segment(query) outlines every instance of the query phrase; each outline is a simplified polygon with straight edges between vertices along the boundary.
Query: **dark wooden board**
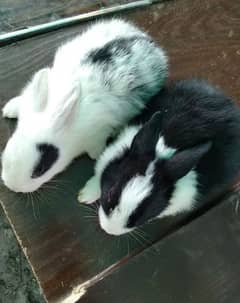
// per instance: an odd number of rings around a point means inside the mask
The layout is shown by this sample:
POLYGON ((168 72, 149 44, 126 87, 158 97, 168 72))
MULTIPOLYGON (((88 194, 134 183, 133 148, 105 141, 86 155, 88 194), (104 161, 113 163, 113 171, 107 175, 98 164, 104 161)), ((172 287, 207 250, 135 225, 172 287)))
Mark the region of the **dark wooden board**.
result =
POLYGON ((77 0, 53 0, 49 1, 45 0, 44 1, 26 0, 0 0, 0 33, 10 32, 16 30, 43 23, 54 21, 59 19, 97 10, 115 5, 127 3, 132 2, 125 0, 85 0, 81 1, 77 0))
MULTIPOLYGON (((56 190, 50 191, 46 190, 41 193, 41 202, 34 194, 34 209, 30 197, 21 196, 10 192, 1 186, 0 193, 0 199, 22 246, 31 263, 49 302, 57 302, 60 297, 67 297, 71 292, 72 288, 86 282, 90 279, 90 283, 95 283, 102 277, 97 275, 116 262, 127 262, 128 258, 141 250, 145 247, 163 237, 176 228, 183 219, 182 217, 168 219, 157 222, 146 229, 150 238, 142 243, 111 237, 100 231, 96 222, 90 221, 84 216, 88 215, 86 210, 78 205, 76 201, 77 192, 92 173, 93 162, 86 158, 82 158, 77 161, 65 172, 57 178, 56 190)), ((240 54, 239 56, 240 40, 239 21, 240 3, 233 0, 208 0, 194 3, 190 0, 169 1, 164 5, 156 5, 149 8, 125 14, 126 18, 133 20, 151 34, 157 41, 163 45, 170 55, 171 73, 172 78, 185 78, 193 76, 206 77, 212 82, 225 88, 228 93, 240 101, 239 81, 240 54)), ((56 47, 66 40, 78 33, 85 27, 83 25, 61 30, 29 39, 0 48, 0 96, 1 106, 8 99, 16 95, 33 72, 51 62, 56 47)), ((0 119, 0 145, 2 149, 12 129, 12 123, 0 119)))
POLYGON ((129 303, 152 303, 156 302, 173 303, 178 303, 182 302, 187 303, 240 303, 240 264, 239 260, 240 250, 240 215, 238 207, 239 201, 239 193, 231 196, 213 210, 196 220, 189 225, 182 228, 172 235, 149 248, 126 264, 119 268, 113 273, 89 289, 79 302, 88 303, 102 302, 129 303))

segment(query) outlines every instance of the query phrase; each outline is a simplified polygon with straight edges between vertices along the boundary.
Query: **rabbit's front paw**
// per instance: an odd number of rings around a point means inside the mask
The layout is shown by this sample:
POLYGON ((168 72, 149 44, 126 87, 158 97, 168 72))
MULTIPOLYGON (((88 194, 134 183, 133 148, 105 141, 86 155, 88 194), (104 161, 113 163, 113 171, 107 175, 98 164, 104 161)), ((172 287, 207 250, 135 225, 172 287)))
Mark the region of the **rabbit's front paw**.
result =
POLYGON ((80 191, 78 195, 78 201, 81 203, 91 204, 92 203, 99 199, 101 194, 99 179, 95 176, 93 176, 85 185, 80 191))
POLYGON ((92 150, 88 151, 88 154, 91 159, 94 160, 98 159, 99 157, 103 151, 105 147, 105 144, 101 144, 103 145, 99 145, 98 147, 95 147, 95 149, 90 149, 92 150))
POLYGON ((2 114, 4 118, 16 118, 18 117, 19 109, 20 97, 15 97, 7 102, 6 104, 2 109, 2 114))

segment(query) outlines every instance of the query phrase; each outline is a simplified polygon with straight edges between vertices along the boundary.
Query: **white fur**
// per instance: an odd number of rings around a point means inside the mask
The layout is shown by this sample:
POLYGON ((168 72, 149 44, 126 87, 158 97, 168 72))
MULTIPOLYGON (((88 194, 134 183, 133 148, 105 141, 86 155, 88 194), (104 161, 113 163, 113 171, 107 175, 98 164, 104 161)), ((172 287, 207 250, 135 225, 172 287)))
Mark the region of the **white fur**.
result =
POLYGON ((105 230, 109 234, 118 235, 123 234, 130 231, 130 228, 126 228, 127 222, 129 217, 143 200, 150 195, 153 187, 151 180, 153 172, 153 166, 151 162, 144 176, 140 175, 135 176, 131 178, 122 191, 118 206, 115 208, 109 216, 106 216, 104 212, 100 206, 99 213, 99 220, 101 228, 105 230))
POLYGON ((98 64, 89 63, 86 58, 90 52, 100 48, 116 38, 135 37, 146 37, 147 35, 134 26, 121 20, 114 19, 97 23, 80 35, 60 47, 57 51, 52 66, 39 71, 25 88, 19 98, 10 100, 3 109, 3 115, 10 118, 18 117, 19 121, 15 132, 9 141, 4 151, 2 159, 2 178, 6 186, 17 192, 29 192, 35 190, 65 168, 74 158, 86 152, 92 158, 97 158, 105 147, 107 137, 114 133, 134 116, 140 112, 151 95, 155 94, 159 89, 166 76, 167 60, 163 51, 152 43, 148 43, 145 39, 140 39, 134 45, 134 55, 128 57, 121 54, 115 57, 116 65, 110 65, 107 69, 98 64), (31 174, 38 158, 36 147, 37 143, 51 143, 60 149, 60 159, 40 178, 32 179, 31 174), (142 85, 147 86, 147 93, 140 90, 142 85), (161 68, 162 74, 158 74, 161 68))
POLYGON ((177 150, 170 147, 169 147, 165 144, 164 137, 162 136, 160 136, 155 149, 157 157, 161 159, 167 159, 171 157, 176 151, 177 150))
POLYGON ((172 197, 169 202, 169 206, 157 217, 161 218, 167 216, 172 216, 182 212, 191 210, 194 206, 195 199, 198 191, 197 190, 197 177, 196 173, 192 170, 185 176, 176 182, 175 189, 173 193, 172 197))
POLYGON ((21 101, 21 97, 17 96, 18 97, 13 98, 6 104, 2 110, 2 113, 3 117, 10 118, 16 118, 18 117, 19 107, 21 101))

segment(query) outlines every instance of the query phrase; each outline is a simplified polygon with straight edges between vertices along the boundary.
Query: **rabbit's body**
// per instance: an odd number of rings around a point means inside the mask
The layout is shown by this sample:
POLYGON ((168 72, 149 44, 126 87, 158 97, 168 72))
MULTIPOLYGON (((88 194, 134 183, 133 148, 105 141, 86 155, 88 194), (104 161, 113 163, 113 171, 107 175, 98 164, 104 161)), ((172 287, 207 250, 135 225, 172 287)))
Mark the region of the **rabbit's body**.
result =
POLYGON ((63 45, 57 50, 52 67, 43 69, 36 74, 20 96, 9 101, 3 109, 3 116, 13 118, 18 118, 18 124, 15 132, 9 141, 4 151, 2 159, 2 178, 5 184, 12 190, 26 192, 35 190, 65 168, 74 158, 84 153, 95 159, 101 153, 105 146, 107 138, 115 133, 126 123, 143 109, 148 101, 161 87, 167 75, 167 60, 163 50, 156 45, 147 35, 134 26, 122 20, 114 19, 107 21, 99 22, 90 27, 82 34, 63 45), (18 175, 18 180, 14 177, 18 175))
POLYGON ((200 205, 216 197, 228 188, 240 172, 240 111, 234 104, 231 99, 227 97, 219 90, 200 80, 177 81, 162 89, 158 95, 152 98, 144 112, 133 121, 133 125, 125 129, 117 140, 105 150, 96 165, 95 177, 91 179, 80 193, 79 200, 91 202, 95 199, 100 199, 99 220, 103 229, 109 233, 117 235, 130 231, 135 227, 155 218, 173 215, 192 209, 196 204, 200 205))
POLYGON ((139 112, 139 107, 143 108, 147 99, 159 90, 159 88, 166 77, 166 58, 162 50, 142 31, 130 24, 122 21, 113 19, 113 20, 99 23, 94 26, 89 28, 86 32, 59 48, 56 54, 51 73, 50 100, 59 100, 58 95, 62 96, 61 85, 65 88, 65 83, 68 79, 72 79, 79 83, 81 92, 81 102, 102 102, 102 108, 105 104, 108 109, 116 114, 116 123, 125 120, 125 116, 131 116, 139 112), (133 111, 125 111, 120 108, 130 106, 133 111), (114 106, 118 107, 122 110, 115 110, 114 106), (111 102, 112 97, 115 102, 111 102))
POLYGON ((177 150, 183 150, 209 140, 213 143, 210 151, 205 155, 204 160, 199 162, 197 167, 198 181, 200 185, 198 190, 202 197, 201 200, 209 197, 210 192, 218 192, 223 190, 222 186, 227 183, 232 182, 233 177, 240 171, 240 111, 230 98, 225 95, 219 90, 211 86, 204 80, 189 80, 177 81, 173 84, 163 89, 160 93, 158 98, 154 97, 148 105, 146 110, 135 119, 133 123, 147 121, 158 110, 161 114, 161 135, 164 139, 166 145, 177 150))

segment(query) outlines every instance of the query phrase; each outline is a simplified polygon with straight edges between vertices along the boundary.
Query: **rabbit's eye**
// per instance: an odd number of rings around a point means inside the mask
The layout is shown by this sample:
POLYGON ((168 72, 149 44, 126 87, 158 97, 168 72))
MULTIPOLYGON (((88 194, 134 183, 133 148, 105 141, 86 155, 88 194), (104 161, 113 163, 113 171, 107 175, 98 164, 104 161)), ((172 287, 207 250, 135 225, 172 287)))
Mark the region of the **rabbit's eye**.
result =
POLYGON ((112 200, 114 188, 113 186, 109 191, 107 199, 107 200, 109 204, 112 200))
POLYGON ((59 152, 58 148, 51 144, 42 143, 37 145, 37 149, 40 154, 40 157, 38 162, 34 169, 31 177, 33 178, 37 178, 41 176, 52 167, 53 164, 55 163, 59 156, 59 152))

